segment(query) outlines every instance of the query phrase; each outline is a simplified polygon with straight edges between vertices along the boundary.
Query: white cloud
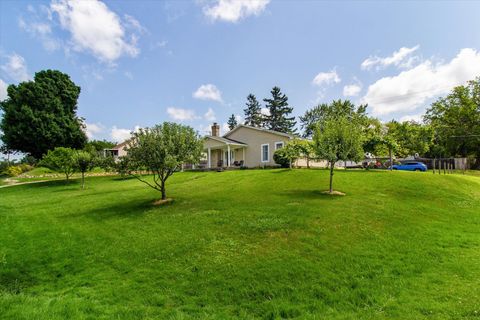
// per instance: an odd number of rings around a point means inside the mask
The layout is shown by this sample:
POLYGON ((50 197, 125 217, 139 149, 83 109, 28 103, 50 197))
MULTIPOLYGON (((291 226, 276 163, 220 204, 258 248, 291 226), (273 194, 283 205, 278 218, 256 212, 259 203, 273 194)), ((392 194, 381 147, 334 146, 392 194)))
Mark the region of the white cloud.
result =
POLYGON ((101 1, 95 0, 88 1, 76 0, 53 0, 50 6, 51 11, 58 15, 61 27, 66 30, 71 34, 70 44, 75 51, 92 53, 99 61, 112 63, 121 56, 126 55, 134 57, 138 55, 140 51, 137 45, 137 35, 133 33, 127 34, 125 28, 132 28, 138 30, 140 26, 137 20, 129 16, 123 21, 101 1))
POLYGON ((30 22, 25 20, 21 17, 19 20, 19 24, 20 28, 24 30, 30 34, 33 38, 40 39, 44 48, 48 51, 53 51, 59 48, 61 45, 60 41, 56 39, 52 36, 52 32, 51 25, 47 23, 43 22, 38 22, 32 21, 30 22))
POLYGON ((2 101, 6 99, 8 95, 7 94, 7 90, 8 84, 6 84, 1 78, 0 80, 0 101, 2 101))
POLYGON ((480 73, 480 52, 470 48, 464 48, 451 61, 435 63, 429 59, 410 69, 402 72, 395 76, 382 78, 369 86, 366 94, 362 99, 362 103, 368 103, 372 110, 373 115, 380 116, 398 112, 410 112, 420 107, 429 99, 447 94, 453 87, 464 84, 466 81, 476 78, 480 73))
POLYGON ((193 97, 198 99, 205 100, 210 100, 220 102, 222 102, 222 99, 221 92, 215 85, 211 84, 204 84, 206 85, 202 85, 193 93, 193 97))
POLYGON ((235 23, 249 16, 253 15, 258 16, 264 11, 270 0, 215 0, 213 5, 207 5, 203 7, 203 11, 204 15, 214 21, 218 20, 235 23))
POLYGON ((120 143, 127 140, 131 137, 131 133, 133 132, 137 132, 140 128, 140 126, 136 125, 133 130, 129 129, 119 128, 117 126, 113 126, 111 130, 110 135, 113 141, 120 143))
POLYGON ((328 85, 341 82, 341 80, 335 69, 332 70, 328 72, 322 72, 318 73, 312 81, 312 84, 319 86, 328 85))
POLYGON ((412 53, 419 49, 419 45, 418 45, 411 48, 403 47, 396 51, 390 56, 384 58, 376 56, 371 56, 362 62, 361 67, 362 69, 367 70, 371 69, 372 67, 376 67, 377 69, 381 69, 391 65, 398 66, 406 68, 411 67, 416 58, 411 56, 412 53))
POLYGON ((167 110, 168 115, 173 119, 179 121, 189 121, 193 120, 197 118, 194 111, 193 110, 178 108, 172 107, 168 107, 167 110))
POLYGON ((347 97, 352 97, 356 96, 361 92, 362 86, 359 84, 352 84, 344 86, 343 91, 343 95, 347 97))
POLYGON ((215 121, 216 119, 215 113, 213 109, 211 108, 209 108, 207 112, 204 115, 204 119, 208 121, 215 121))
POLYGON ((96 135, 103 132, 105 128, 102 124, 98 123, 85 123, 86 127, 86 134, 89 139, 93 139, 96 135))
POLYGON ((15 53, 11 55, 7 56, 8 61, 0 67, 11 79, 17 82, 27 81, 31 79, 31 77, 28 72, 25 60, 23 57, 15 53))
POLYGON ((409 121, 413 121, 419 123, 423 122, 423 113, 419 113, 421 114, 415 114, 402 116, 400 119, 400 122, 409 121))

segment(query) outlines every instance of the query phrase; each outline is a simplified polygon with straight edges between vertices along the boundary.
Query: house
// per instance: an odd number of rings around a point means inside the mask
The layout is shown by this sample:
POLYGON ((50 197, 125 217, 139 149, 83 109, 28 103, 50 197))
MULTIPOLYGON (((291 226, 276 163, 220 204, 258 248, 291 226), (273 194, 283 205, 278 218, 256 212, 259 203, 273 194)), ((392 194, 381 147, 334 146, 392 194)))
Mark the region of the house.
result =
MULTIPOLYGON (((294 135, 266 129, 240 124, 233 129, 220 137, 220 124, 214 123, 211 128, 211 135, 204 137, 204 152, 206 159, 202 161, 199 167, 210 168, 216 168, 239 167, 243 166, 248 167, 267 167, 276 165, 273 159, 273 153, 278 149, 284 146, 287 142, 295 137, 294 135)), ((115 159, 126 155, 127 140, 110 149, 104 149, 104 156, 111 156, 115 159)), ((194 167, 186 163, 185 169, 194 167)))
POLYGON ((125 156, 127 153, 125 149, 127 146, 129 140, 127 140, 119 144, 110 149, 104 149, 104 155, 105 157, 110 156, 114 158, 115 160, 119 158, 120 157, 125 156))
POLYGON ((204 144, 204 151, 207 157, 206 168, 227 167, 237 167, 241 166, 250 167, 259 167, 272 166, 276 165, 273 159, 273 153, 278 149, 282 147, 290 140, 294 138, 294 135, 256 127, 240 124, 222 136, 220 136, 220 126, 215 122, 211 128, 211 135, 205 137, 204 144))

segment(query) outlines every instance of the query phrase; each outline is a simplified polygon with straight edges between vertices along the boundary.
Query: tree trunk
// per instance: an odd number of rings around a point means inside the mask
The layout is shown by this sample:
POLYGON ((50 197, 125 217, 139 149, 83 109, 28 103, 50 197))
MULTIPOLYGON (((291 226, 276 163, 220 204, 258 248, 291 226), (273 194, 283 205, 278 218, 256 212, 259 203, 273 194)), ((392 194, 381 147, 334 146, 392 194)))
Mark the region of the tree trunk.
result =
POLYGON ((331 165, 330 170, 330 183, 329 192, 332 193, 333 191, 333 180, 334 170, 334 166, 335 162, 331 162, 330 167, 331 165))
POLYGON ((389 148, 389 154, 390 166, 390 170, 393 170, 393 163, 392 150, 393 149, 389 148))
POLYGON ((310 169, 310 166, 309 161, 310 163, 310 158, 309 157, 305 158, 307 159, 307 169, 310 169))
POLYGON ((289 169, 292 169, 292 160, 290 160, 289 163, 289 169))
POLYGON ((161 182, 161 190, 162 198, 160 199, 164 200, 166 199, 166 195, 165 182, 163 179, 161 182))
POLYGON ((84 189, 85 185, 85 177, 84 176, 85 174, 82 170, 82 189, 84 189))

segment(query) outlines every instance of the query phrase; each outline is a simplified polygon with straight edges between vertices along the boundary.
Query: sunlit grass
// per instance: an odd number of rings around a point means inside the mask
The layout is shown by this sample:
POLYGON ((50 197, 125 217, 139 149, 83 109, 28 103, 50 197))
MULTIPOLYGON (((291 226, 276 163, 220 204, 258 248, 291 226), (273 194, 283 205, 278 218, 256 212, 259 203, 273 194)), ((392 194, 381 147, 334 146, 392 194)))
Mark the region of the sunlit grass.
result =
POLYGON ((0 189, 0 319, 93 319, 192 318, 225 319, 235 318, 398 319, 415 319, 474 318, 480 311, 480 178, 470 176, 399 172, 339 171, 335 173, 334 188, 347 194, 343 197, 333 197, 320 193, 328 187, 328 172, 323 170, 247 170, 221 173, 177 173, 169 180, 167 194, 175 202, 162 206, 152 206, 160 194, 133 179, 124 180, 114 177, 87 178, 87 190, 81 190, 78 182, 55 181, 0 189))

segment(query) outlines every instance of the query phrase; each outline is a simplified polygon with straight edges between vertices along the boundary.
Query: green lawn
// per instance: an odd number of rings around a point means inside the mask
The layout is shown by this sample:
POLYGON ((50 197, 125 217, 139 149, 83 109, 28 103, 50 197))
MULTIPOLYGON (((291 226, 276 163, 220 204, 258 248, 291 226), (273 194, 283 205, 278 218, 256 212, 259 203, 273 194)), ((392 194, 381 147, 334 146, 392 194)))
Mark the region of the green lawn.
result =
POLYGON ((348 195, 333 197, 321 194, 328 186, 328 172, 323 170, 247 170, 218 173, 177 173, 169 181, 167 195, 175 199, 173 204, 157 207, 151 204, 159 195, 136 180, 123 180, 113 177, 93 177, 87 179, 87 189, 82 191, 77 181, 67 185, 58 181, 10 187, 0 189, 0 319, 229 319, 233 318, 364 319, 468 319, 480 317, 480 177, 400 172, 337 171, 334 186, 348 195))

